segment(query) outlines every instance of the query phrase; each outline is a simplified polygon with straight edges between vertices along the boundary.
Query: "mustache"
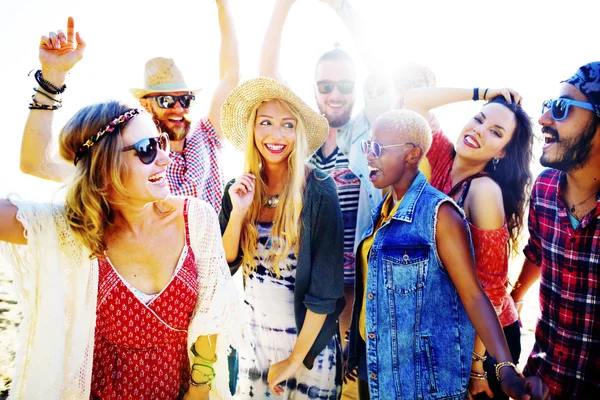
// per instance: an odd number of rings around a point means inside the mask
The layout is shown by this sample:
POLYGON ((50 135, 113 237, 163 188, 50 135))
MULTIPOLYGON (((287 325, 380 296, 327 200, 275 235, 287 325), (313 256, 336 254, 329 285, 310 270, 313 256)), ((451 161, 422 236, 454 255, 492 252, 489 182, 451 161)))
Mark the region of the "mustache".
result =
POLYGON ((546 126, 542 128, 542 133, 544 133, 551 134, 557 143, 559 140, 559 135, 557 130, 551 127, 548 127, 546 126))

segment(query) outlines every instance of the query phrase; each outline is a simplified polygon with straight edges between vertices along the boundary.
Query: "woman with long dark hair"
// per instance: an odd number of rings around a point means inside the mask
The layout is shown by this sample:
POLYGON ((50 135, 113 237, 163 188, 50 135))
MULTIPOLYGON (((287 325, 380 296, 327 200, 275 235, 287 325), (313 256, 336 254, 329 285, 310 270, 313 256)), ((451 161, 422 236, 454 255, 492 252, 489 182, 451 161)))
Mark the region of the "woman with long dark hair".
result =
MULTIPOLYGON (((426 118, 430 118, 430 110, 444 105, 467 100, 490 100, 469 121, 462 130, 454 146, 441 130, 434 133, 432 146, 426 156, 431 166, 431 185, 450 196, 464 209, 469 222, 475 254, 478 277, 495 308, 503 328, 514 362, 518 362, 521 349, 520 342, 520 329, 516 307, 508 293, 508 259, 518 246, 519 235, 523 227, 523 216, 532 177, 529 169, 532 155, 533 134, 530 119, 520 104, 521 96, 512 89, 488 89, 421 88, 408 91, 405 95, 406 108, 416 111, 426 118)), ((479 397, 507 398, 501 390, 494 373, 494 360, 489 357, 481 340, 477 336, 474 347, 470 385, 470 393, 479 397)))

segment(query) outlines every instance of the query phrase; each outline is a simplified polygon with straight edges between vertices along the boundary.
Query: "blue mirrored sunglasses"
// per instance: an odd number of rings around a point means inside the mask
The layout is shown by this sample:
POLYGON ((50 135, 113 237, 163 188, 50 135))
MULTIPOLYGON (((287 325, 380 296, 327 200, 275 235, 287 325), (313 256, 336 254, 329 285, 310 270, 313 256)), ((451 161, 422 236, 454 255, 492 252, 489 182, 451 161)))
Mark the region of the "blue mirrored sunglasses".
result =
POLYGON ((555 100, 547 100, 543 102, 542 114, 546 112, 550 108, 552 117, 556 121, 561 121, 565 119, 568 115, 569 107, 573 106, 589 110, 594 112, 594 108, 591 103, 573 100, 565 98, 559 98, 555 100))

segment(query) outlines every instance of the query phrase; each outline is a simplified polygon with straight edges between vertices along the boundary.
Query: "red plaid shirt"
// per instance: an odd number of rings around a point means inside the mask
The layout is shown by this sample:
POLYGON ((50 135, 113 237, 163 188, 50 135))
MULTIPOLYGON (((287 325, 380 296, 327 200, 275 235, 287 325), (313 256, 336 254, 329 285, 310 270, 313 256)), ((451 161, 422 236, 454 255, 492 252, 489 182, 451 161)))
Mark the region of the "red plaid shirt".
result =
POLYGON ((171 150, 170 155, 172 162, 166 171, 172 194, 176 195, 197 197, 210 203, 218 214, 220 210, 223 191, 223 176, 219 162, 219 153, 223 146, 216 133, 209 119, 201 119, 185 140, 185 144, 182 154, 171 150))
POLYGON ((577 229, 573 229, 568 216, 566 206, 562 199, 560 184, 564 181, 565 175, 559 171, 550 169, 540 173, 533 188, 530 205, 529 220, 530 239, 524 251, 526 258, 541 267, 540 296, 541 316, 536 327, 534 348, 529 357, 525 370, 526 374, 539 376, 549 388, 552 398, 591 398, 600 399, 600 222, 600 197, 596 196, 599 205, 583 219, 577 229))

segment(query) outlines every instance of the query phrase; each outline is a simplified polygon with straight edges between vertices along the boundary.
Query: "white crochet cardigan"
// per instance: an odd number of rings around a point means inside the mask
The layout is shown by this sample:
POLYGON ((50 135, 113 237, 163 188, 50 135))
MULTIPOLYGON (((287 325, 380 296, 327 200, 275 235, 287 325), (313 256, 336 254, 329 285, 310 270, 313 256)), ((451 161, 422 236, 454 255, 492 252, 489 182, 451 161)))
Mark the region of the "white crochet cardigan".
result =
MULTIPOLYGON (((14 286, 23 314, 9 399, 76 399, 89 400, 90 393, 98 279, 98 264, 96 259, 89 260, 89 251, 78 242, 68 227, 62 205, 36 204, 12 201, 18 208, 17 219, 23 224, 28 242, 26 246, 13 245, 0 242, 0 252, 14 267, 14 286)), ((229 399, 227 353, 230 345, 236 347, 241 341, 241 323, 239 298, 225 259, 217 216, 208 203, 190 197, 188 217, 191 243, 196 259, 198 274, 198 297, 194 314, 189 326, 188 347, 201 335, 218 334, 216 373, 212 395, 229 399)))

